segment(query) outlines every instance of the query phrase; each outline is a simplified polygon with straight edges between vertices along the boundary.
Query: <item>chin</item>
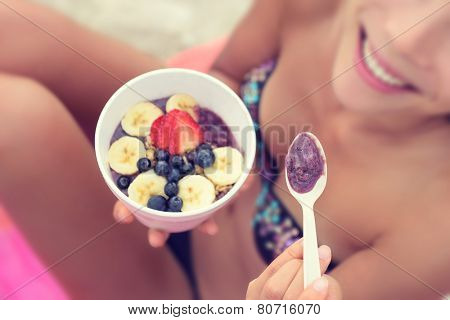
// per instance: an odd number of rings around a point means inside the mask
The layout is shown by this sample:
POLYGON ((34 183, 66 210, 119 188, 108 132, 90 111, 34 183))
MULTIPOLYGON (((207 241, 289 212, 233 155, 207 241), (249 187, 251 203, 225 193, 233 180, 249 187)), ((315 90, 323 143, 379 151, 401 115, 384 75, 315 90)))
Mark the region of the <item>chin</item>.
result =
POLYGON ((346 79, 351 75, 345 74, 333 82, 332 87, 337 100, 342 107, 348 110, 369 113, 379 112, 384 108, 384 104, 379 102, 375 102, 365 90, 361 90, 355 82, 350 79, 346 79))

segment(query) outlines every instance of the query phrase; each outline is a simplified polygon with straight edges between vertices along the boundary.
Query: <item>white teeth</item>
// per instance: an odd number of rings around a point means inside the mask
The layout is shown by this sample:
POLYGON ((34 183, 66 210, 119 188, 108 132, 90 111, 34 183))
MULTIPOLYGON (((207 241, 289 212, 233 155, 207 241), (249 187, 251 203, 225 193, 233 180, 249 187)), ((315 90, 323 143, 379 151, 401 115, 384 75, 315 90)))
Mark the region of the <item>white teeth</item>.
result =
POLYGON ((372 53, 370 49, 369 41, 366 38, 363 43, 363 56, 365 64, 375 77, 379 80, 391 86, 400 87, 406 86, 408 84, 391 74, 380 65, 372 53))

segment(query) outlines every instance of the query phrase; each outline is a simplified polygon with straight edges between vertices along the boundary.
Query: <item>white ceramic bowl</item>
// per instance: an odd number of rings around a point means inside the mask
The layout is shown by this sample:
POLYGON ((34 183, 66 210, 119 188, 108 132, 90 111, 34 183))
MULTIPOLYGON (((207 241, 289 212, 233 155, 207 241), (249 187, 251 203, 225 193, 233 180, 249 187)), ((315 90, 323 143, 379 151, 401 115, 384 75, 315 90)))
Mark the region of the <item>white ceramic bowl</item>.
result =
POLYGON ((229 201, 238 191, 246 180, 254 161, 256 148, 256 137, 251 117, 246 107, 239 97, 227 86, 220 81, 206 74, 191 70, 171 68, 173 69, 163 69, 143 74, 131 80, 117 90, 106 104, 98 120, 95 137, 95 148, 97 160, 102 175, 108 186, 117 198, 128 207, 140 222, 149 227, 174 232, 180 232, 193 229, 204 221, 213 213, 229 201), (198 102, 200 106, 205 107, 217 113, 231 129, 239 149, 243 152, 244 162, 244 170, 239 179, 227 194, 207 207, 187 212, 177 213, 157 211, 143 206, 133 201, 120 191, 113 180, 107 158, 111 138, 116 128, 129 108, 140 101, 153 100, 170 96, 176 93, 186 93, 192 95, 198 102))

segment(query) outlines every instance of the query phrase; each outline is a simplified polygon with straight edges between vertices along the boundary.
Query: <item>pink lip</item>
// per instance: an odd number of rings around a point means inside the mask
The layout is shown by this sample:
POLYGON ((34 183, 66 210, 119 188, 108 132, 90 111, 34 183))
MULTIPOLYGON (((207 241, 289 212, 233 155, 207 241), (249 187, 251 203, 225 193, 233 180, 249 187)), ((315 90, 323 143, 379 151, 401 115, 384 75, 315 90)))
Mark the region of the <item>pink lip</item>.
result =
MULTIPOLYGON (((361 76, 369 86, 380 92, 385 93, 400 93, 410 90, 405 87, 395 87, 387 84, 376 78, 368 68, 363 60, 364 58, 362 52, 362 37, 359 37, 356 53, 356 69, 361 76)), ((383 61, 376 52, 372 54, 377 60, 378 63, 390 73, 399 79, 403 80, 401 76, 383 61)))

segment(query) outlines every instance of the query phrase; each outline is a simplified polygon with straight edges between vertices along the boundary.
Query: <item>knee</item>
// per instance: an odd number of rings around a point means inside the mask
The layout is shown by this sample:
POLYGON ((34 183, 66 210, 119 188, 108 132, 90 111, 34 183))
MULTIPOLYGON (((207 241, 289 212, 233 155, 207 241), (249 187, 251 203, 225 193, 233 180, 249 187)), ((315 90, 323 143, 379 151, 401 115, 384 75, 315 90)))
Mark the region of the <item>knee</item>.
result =
POLYGON ((14 75, 0 73, 0 106, 2 116, 6 116, 11 122, 18 118, 22 119, 20 123, 24 124, 27 119, 34 123, 33 119, 42 120, 49 116, 57 106, 62 104, 57 97, 44 86, 38 82, 30 78, 14 75))
POLYGON ((48 131, 55 123, 59 115, 64 109, 60 101, 46 88, 35 80, 19 76, 6 74, 0 74, 0 111, 2 124, 0 127, 0 142, 4 143, 12 140, 19 144, 22 138, 29 138, 43 130, 48 131), (29 136, 25 136, 28 132, 29 136))

